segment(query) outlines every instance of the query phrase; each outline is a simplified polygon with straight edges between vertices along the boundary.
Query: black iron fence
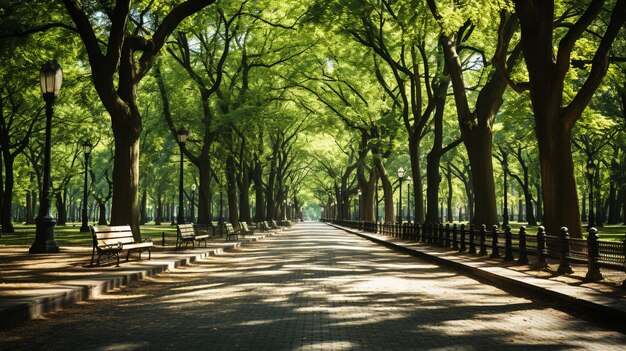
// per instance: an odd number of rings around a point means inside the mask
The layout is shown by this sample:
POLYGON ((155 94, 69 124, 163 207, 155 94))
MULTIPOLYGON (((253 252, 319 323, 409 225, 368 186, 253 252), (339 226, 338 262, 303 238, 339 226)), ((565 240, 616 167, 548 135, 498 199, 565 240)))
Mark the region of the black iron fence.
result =
MULTIPOLYGON (((542 226, 538 228, 536 235, 527 235, 525 227, 521 227, 517 233, 513 233, 508 226, 502 231, 495 225, 488 229, 484 224, 479 228, 469 227, 464 224, 434 224, 392 223, 321 219, 323 221, 364 231, 441 247, 506 261, 516 261, 520 264, 529 264, 529 256, 535 257, 532 267, 539 268, 548 267, 548 258, 558 260, 559 264, 557 272, 561 274, 569 274, 573 272, 571 263, 587 264, 586 280, 595 281, 604 279, 600 268, 618 270, 626 272, 626 237, 622 242, 614 241, 600 241, 597 228, 590 228, 586 239, 578 239, 570 238, 567 228, 563 227, 556 235, 548 235, 542 226)), ((626 287, 626 279, 622 286, 626 287)))

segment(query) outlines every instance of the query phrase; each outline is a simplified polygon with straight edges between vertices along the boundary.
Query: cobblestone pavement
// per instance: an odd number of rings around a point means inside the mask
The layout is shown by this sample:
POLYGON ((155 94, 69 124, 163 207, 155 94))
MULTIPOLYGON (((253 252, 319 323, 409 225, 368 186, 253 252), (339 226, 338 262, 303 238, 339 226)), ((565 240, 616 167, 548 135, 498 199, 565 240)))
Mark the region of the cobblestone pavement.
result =
POLYGON ((626 335, 611 329, 610 320, 604 325, 594 324, 554 309, 545 304, 518 297, 418 259, 394 252, 357 237, 319 223, 302 223, 293 229, 236 251, 209 258, 156 277, 132 283, 129 287, 74 306, 0 333, 0 350, 306 350, 626 350, 626 335))

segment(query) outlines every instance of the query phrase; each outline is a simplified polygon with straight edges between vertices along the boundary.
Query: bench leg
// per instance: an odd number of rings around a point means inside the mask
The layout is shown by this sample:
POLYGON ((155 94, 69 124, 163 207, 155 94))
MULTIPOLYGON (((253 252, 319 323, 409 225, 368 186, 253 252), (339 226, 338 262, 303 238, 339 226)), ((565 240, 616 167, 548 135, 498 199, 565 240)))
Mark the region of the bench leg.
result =
POLYGON ((126 261, 129 261, 129 258, 131 250, 129 250, 131 249, 127 250, 127 254, 126 261))
POLYGON ((149 260, 151 260, 151 248, 147 248, 149 255, 149 260))
POLYGON ((92 251, 92 254, 91 259, 90 266, 93 266, 95 253, 95 245, 92 251))

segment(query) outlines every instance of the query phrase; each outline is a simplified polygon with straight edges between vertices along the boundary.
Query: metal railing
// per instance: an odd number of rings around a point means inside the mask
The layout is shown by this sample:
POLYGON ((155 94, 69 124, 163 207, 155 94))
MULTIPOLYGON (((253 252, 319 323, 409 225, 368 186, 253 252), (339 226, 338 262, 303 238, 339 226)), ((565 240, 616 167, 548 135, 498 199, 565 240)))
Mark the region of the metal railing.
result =
MULTIPOLYGON (((536 259, 531 263, 534 268, 543 268, 548 266, 548 259, 557 259, 559 263, 557 274, 572 274, 571 263, 587 264, 586 280, 595 281, 604 279, 600 268, 626 271, 626 239, 621 242, 613 241, 600 241, 597 228, 590 228, 586 239, 570 238, 567 228, 562 227, 556 235, 547 235, 544 226, 538 227, 536 235, 528 235, 524 226, 516 234, 507 226, 503 231, 494 225, 490 230, 484 225, 478 228, 454 224, 433 224, 393 223, 321 219, 323 221, 368 232, 455 250, 507 261, 514 261, 517 255, 517 264, 529 264, 529 255, 536 259)), ((622 287, 626 287, 625 279, 622 287)))

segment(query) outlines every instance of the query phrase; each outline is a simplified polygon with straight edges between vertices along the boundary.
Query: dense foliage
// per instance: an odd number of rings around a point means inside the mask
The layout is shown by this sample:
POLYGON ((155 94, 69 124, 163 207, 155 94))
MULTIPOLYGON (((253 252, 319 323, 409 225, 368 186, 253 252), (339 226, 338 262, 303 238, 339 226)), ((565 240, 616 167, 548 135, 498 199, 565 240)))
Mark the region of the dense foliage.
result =
POLYGON ((343 0, 275 1, 218 0, 8 1, 0 5, 0 152, 2 171, 0 214, 3 231, 11 232, 14 220, 33 223, 40 194, 44 114, 37 78, 40 66, 53 58, 63 67, 64 81, 54 114, 52 186, 58 225, 80 220, 80 209, 87 205, 91 220, 132 225, 139 237, 138 224, 174 222, 179 206, 179 166, 183 159, 183 205, 190 220, 210 226, 223 219, 232 222, 331 217, 367 220, 468 221, 478 224, 505 224, 509 220, 546 225, 550 231, 568 225, 573 236, 579 236, 589 208, 594 208, 595 224, 624 222, 626 203, 626 62, 626 1, 535 1, 343 0), (82 204, 84 171, 89 168, 88 203, 82 204), (86 165, 82 145, 88 140, 95 146, 86 165), (189 132, 188 142, 180 144, 175 137, 181 128, 189 132))

